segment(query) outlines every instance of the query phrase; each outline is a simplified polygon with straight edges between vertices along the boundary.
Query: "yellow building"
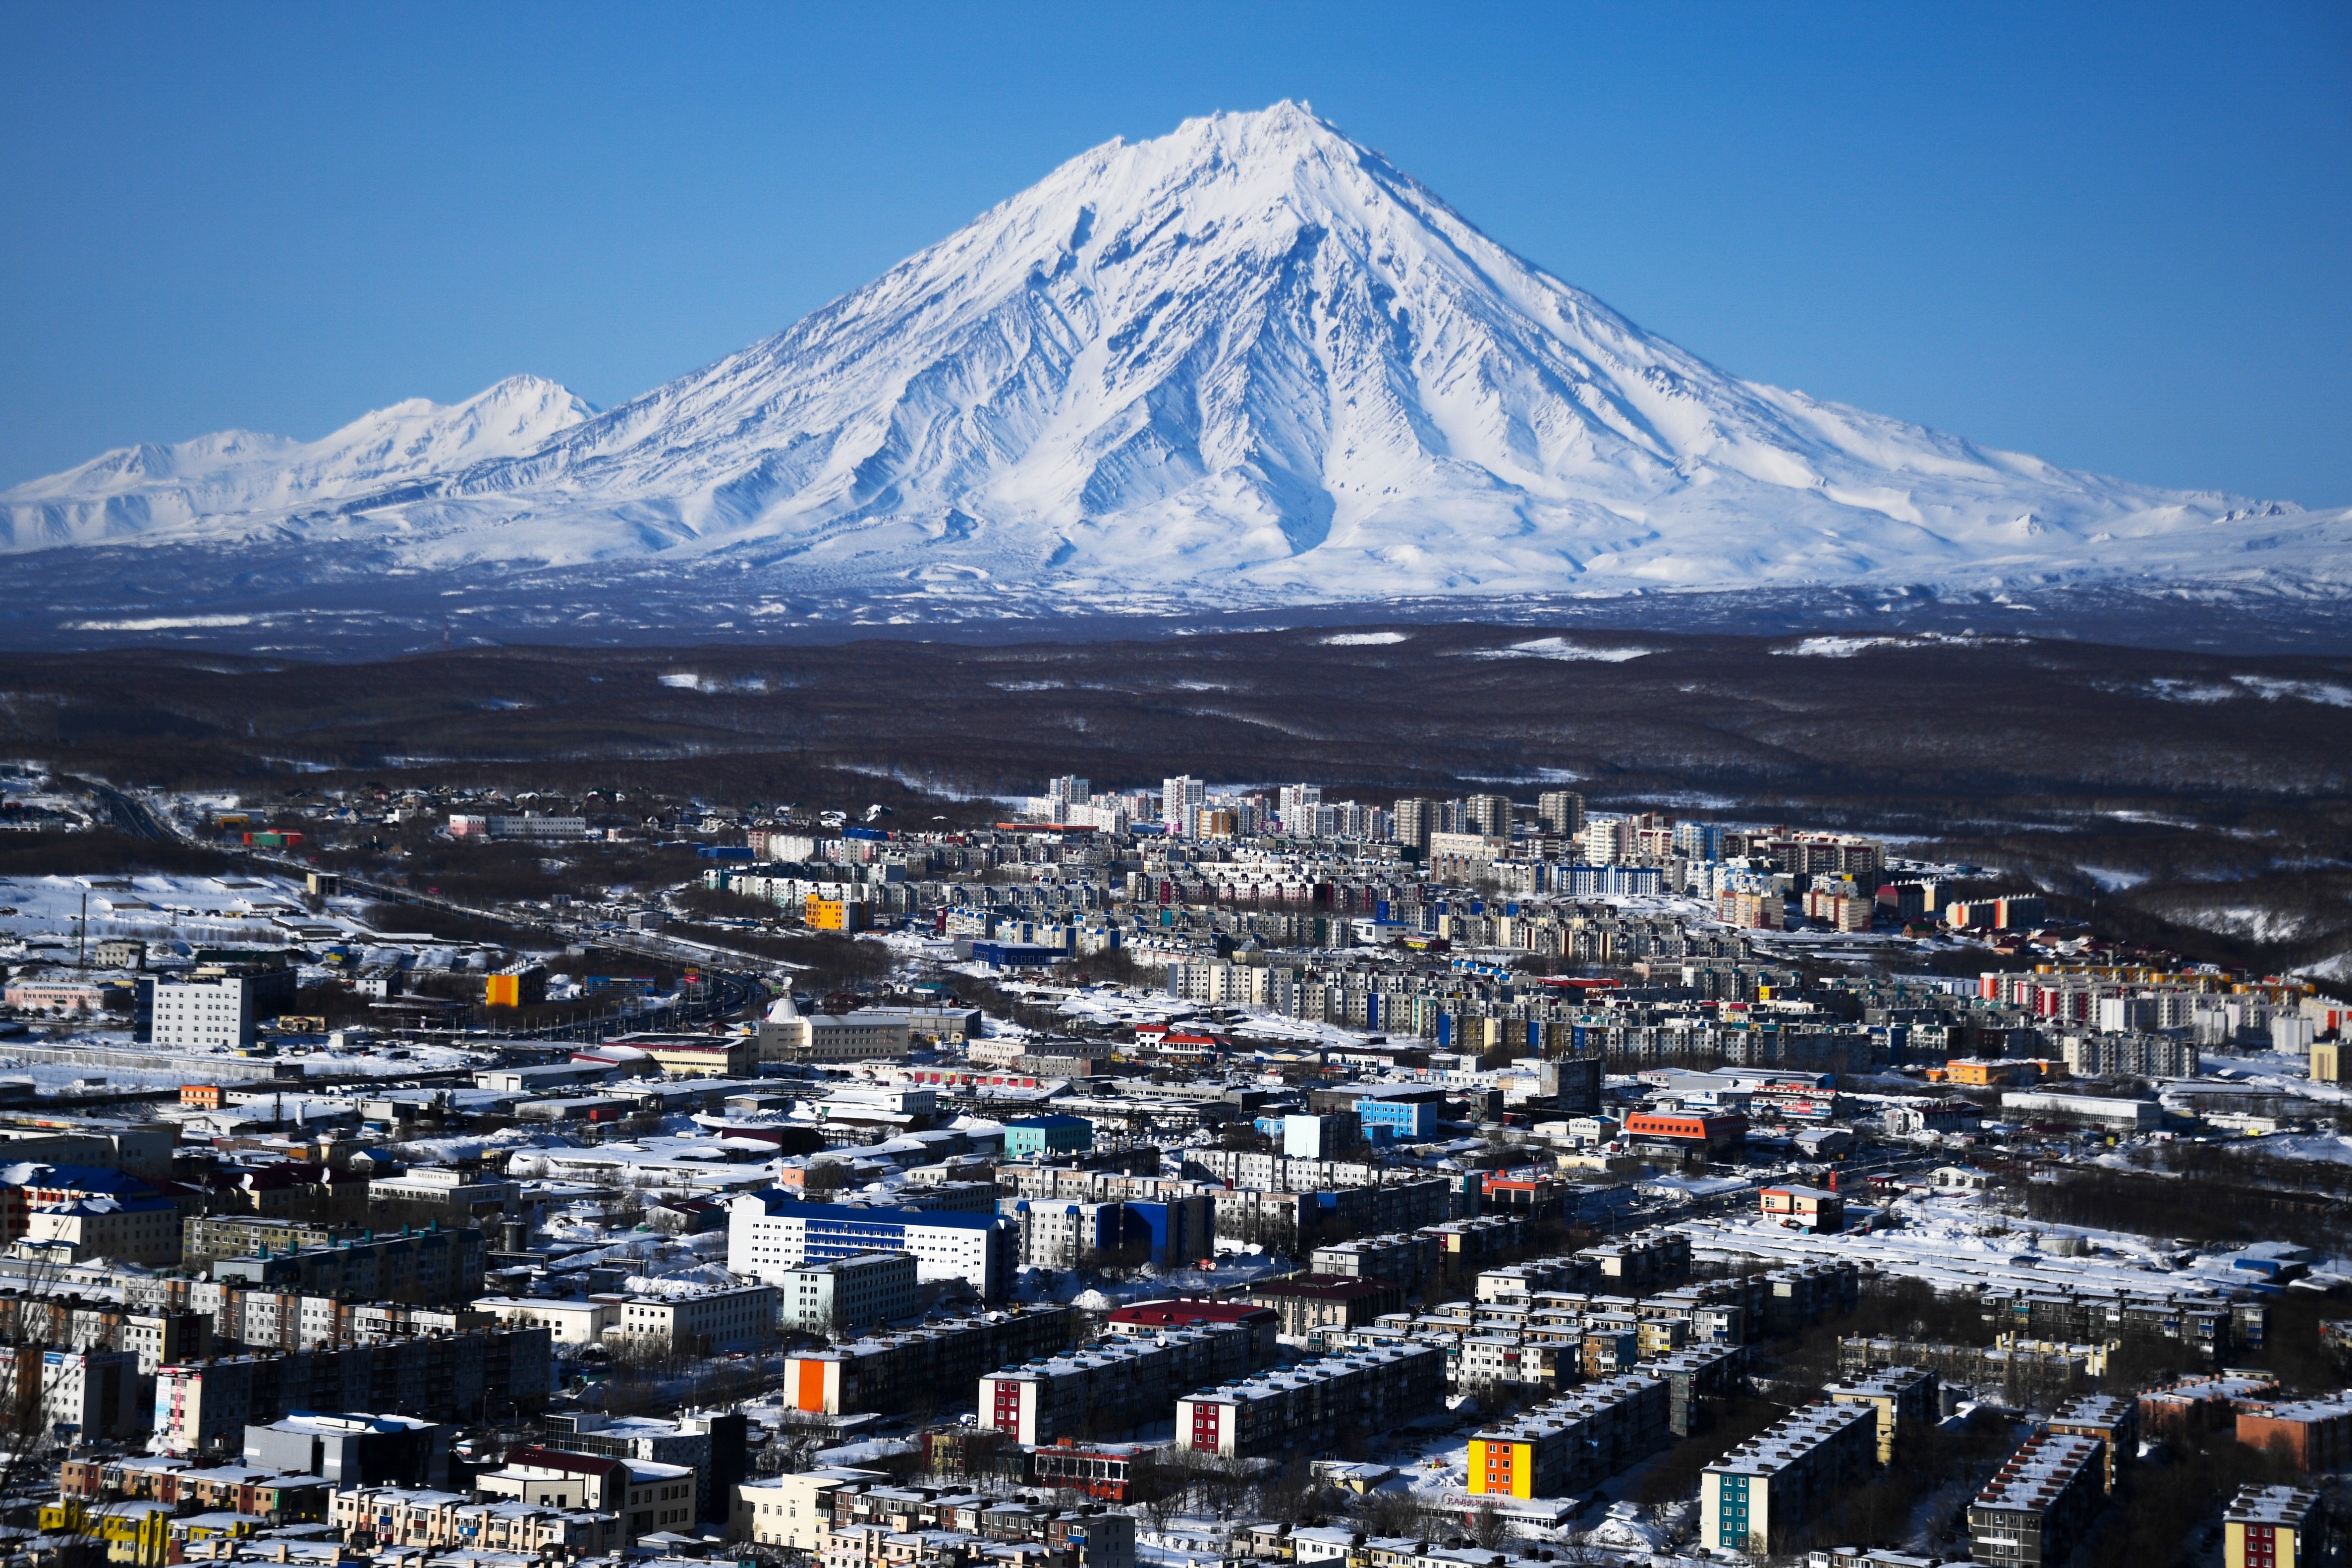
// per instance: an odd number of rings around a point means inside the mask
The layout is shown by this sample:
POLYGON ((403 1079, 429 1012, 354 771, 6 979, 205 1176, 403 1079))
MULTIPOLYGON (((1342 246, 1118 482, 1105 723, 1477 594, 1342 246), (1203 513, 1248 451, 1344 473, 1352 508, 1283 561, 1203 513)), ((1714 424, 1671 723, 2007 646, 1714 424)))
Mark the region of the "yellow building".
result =
POLYGON ((754 1040, 744 1037, 715 1037, 706 1041, 664 1041, 643 1046, 647 1056, 667 1074, 731 1079, 752 1077, 758 1051, 754 1040))
POLYGON ((2318 1492, 2280 1485, 2242 1488, 2225 1515, 2225 1568, 2303 1568, 2306 1538, 2315 1535, 2323 1501, 2318 1492))
POLYGON ((1506 1496, 1519 1499, 1532 1498, 1536 1469, 1534 1447, 1532 1441, 1486 1437, 1472 1439, 1468 1445, 1468 1489, 1472 1494, 1506 1496))
POLYGON ((812 895, 805 900, 803 918, 808 929, 847 933, 868 929, 870 925, 870 905, 865 900, 812 895))
POLYGON ((1824 1391, 1834 1404, 1868 1405, 1876 1412, 1876 1460, 1881 1464, 1893 1463, 1898 1435, 1923 1430, 1938 1420, 1940 1410, 1939 1381, 1934 1372, 1916 1367, 1898 1366, 1881 1369, 1856 1382, 1830 1384, 1824 1391))
POLYGON ((541 965, 521 964, 485 976, 485 1005, 490 1006, 532 1006, 543 1004, 546 998, 546 973, 541 965))
POLYGON ((1643 1320, 1637 1329, 1639 1357, 1645 1361, 1666 1355, 1684 1348, 1687 1340, 1690 1324, 1686 1318, 1676 1317, 1643 1320))
POLYGON ((171 1544, 170 1526, 175 1513, 172 1507, 158 1501, 141 1500, 110 1501, 93 1505, 80 1499, 63 1499, 42 1506, 37 1522, 43 1534, 84 1536, 105 1543, 108 1563, 131 1565, 135 1568, 160 1568, 169 1560, 171 1544))

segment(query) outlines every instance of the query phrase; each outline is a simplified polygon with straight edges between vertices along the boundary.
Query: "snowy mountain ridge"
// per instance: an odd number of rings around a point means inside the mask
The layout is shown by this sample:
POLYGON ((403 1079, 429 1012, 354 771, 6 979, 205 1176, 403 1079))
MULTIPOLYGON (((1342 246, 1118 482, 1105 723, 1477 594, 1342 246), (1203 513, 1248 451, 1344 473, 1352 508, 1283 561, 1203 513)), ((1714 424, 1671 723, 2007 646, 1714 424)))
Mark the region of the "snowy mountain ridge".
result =
POLYGON ((593 407, 549 380, 519 374, 453 405, 415 398, 369 413, 313 443, 236 429, 168 446, 146 445, 110 451, 78 468, 12 489, 0 497, 0 547, 18 551, 143 537, 230 532, 237 520, 271 518, 490 460, 528 455, 564 429, 594 415, 593 407))
POLYGON ((0 494, 0 551, 160 541, 370 551, 406 570, 438 572, 482 562, 563 570, 643 561, 733 566, 776 591, 1009 597, 1115 609, 1124 595, 1207 605, 1848 584, 1989 584, 2244 575, 2342 584, 2352 563, 2352 515, 2143 486, 2068 470, 1848 407, 1728 376, 1493 243, 1430 191, 1295 103, 1189 121, 1163 138, 1097 146, 877 279, 761 342, 601 414, 551 383, 518 377, 454 408, 404 403, 306 446, 235 432, 168 448, 137 447, 0 494))

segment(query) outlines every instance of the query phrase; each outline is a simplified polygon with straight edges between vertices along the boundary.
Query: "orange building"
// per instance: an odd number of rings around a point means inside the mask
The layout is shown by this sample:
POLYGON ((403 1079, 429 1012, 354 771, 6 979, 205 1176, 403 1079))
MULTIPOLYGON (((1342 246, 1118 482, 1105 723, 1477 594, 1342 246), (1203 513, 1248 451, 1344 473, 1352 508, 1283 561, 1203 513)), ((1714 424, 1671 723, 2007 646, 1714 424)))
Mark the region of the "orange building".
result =
POLYGON ((2037 1059, 1959 1058, 1926 1070, 1930 1082, 1943 1082, 1977 1087, 2011 1087, 2034 1083, 2040 1079, 2043 1064, 2037 1059))
POLYGON ((546 998, 546 973, 539 965, 518 966, 485 977, 485 1005, 516 1007, 541 1005, 546 998))
POLYGON ((2236 1436, 2241 1445, 2284 1453, 2298 1468, 2306 1472, 2336 1470, 2352 1459, 2352 1393, 2339 1393, 2321 1399, 2239 1408, 2235 1421, 2236 1436))
POLYGON ((1704 1114, 1685 1112, 1634 1112, 1626 1117, 1622 1132, 1625 1139, 1711 1152, 1743 1142, 1748 1127, 1746 1116, 1737 1114, 1704 1114))
POLYGON ((2263 1406, 2276 1399, 2280 1385, 2272 1378, 2252 1373, 2224 1373, 2186 1379, 2143 1391, 2138 1397, 2138 1426, 2144 1437, 2208 1430, 2228 1424, 2239 1410, 2263 1406))
POLYGON ((809 929, 847 933, 870 929, 870 905, 865 900, 812 895, 805 900, 803 915, 804 922, 809 929))

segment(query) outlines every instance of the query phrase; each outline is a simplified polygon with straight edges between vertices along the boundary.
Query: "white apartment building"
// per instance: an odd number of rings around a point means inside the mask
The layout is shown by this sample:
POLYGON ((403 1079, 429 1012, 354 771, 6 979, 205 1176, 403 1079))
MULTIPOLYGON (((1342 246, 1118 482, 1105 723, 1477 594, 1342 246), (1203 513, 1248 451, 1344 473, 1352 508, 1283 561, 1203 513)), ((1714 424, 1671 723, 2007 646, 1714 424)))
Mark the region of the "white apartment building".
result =
POLYGON ((1213 1005, 1244 1005, 1286 1013, 1296 1009, 1298 986, 1297 972, 1290 967, 1255 964, 1237 964, 1214 960, 1200 962, 1177 962, 1167 964, 1167 985, 1171 996, 1213 1005))
POLYGON ((157 1047, 183 1049, 236 1049, 252 1047, 257 1041, 252 1000, 246 982, 238 977, 224 977, 204 981, 174 982, 154 981, 151 987, 152 1010, 150 1040, 157 1047))
POLYGON ((1161 794, 1161 820, 1181 833, 1190 831, 1193 812, 1206 804, 1206 781, 1186 775, 1164 779, 1161 794))
POLYGON ((1014 1223, 996 1215, 802 1202, 780 1188, 740 1195, 730 1202, 728 1269, 736 1276, 781 1286, 789 1272, 806 1264, 884 1250, 912 1255, 920 1282, 963 1279, 989 1300, 1001 1300, 1009 1292, 1018 1260, 1019 1239, 1014 1223))
POLYGON ((504 1468, 475 1476, 476 1491, 483 1500, 505 1499, 542 1508, 619 1514, 622 1536, 628 1541, 660 1531, 689 1528, 697 1517, 697 1472, 694 1467, 629 1458, 612 1458, 538 1447, 513 1448, 504 1468))
POLYGON ((100 1194, 31 1209, 27 1215, 26 1241, 33 1243, 56 1243, 68 1249, 69 1261, 79 1263, 97 1258, 166 1268, 179 1263, 182 1248, 182 1216, 176 1205, 163 1196, 131 1197, 100 1194))
POLYGON ((579 1300, 488 1297, 474 1301, 474 1310, 492 1316, 502 1327, 548 1328, 552 1343, 579 1345, 602 1344, 604 1332, 615 1323, 622 1300, 609 1295, 579 1300))
POLYGON ((778 1282, 781 1328, 820 1333, 853 1325, 867 1326, 911 1318, 918 1310, 918 1265, 912 1253, 876 1252, 812 1262, 782 1271, 778 1282))
POLYGON ((753 1284, 677 1297, 631 1297, 621 1300, 606 1342, 664 1353, 698 1355, 751 1348, 770 1342, 778 1320, 779 1290, 772 1284, 753 1284))
POLYGON ((619 1516, 610 1513, 543 1509, 511 1500, 478 1503, 461 1493, 387 1487, 341 1489, 331 1494, 330 1521, 338 1534, 362 1549, 411 1547, 429 1549, 463 1546, 476 1552, 506 1552, 538 1558, 565 1552, 572 1558, 603 1554, 622 1545, 619 1516))
POLYGON ((844 1486, 853 1487, 888 1480, 884 1472, 835 1468, 783 1475, 738 1485, 730 1523, 729 1538, 770 1547, 815 1552, 831 1525, 831 1494, 844 1486))

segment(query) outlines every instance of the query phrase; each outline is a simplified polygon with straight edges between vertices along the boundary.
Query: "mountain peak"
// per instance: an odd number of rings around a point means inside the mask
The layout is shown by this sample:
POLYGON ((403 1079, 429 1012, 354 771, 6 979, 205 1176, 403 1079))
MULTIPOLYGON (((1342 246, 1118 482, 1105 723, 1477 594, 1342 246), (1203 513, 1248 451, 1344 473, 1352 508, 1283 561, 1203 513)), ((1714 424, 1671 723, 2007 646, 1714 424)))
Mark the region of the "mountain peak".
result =
POLYGON ((1025 613, 1033 604, 1252 603, 1869 583, 1958 585, 2214 573, 2241 550, 2246 572, 2344 573, 2343 520, 2269 517, 2242 498, 2169 492, 2076 472, 1727 374, 1498 245, 1427 189, 1295 100, 1187 120, 1163 137, 1096 146, 867 284, 762 342, 601 414, 549 380, 516 376, 448 408, 420 401, 379 411, 314 444, 243 436, 100 463, 0 496, 0 522, 17 551, 102 538, 240 537, 332 517, 395 560, 437 570, 488 557, 556 568, 647 558, 723 562, 781 592, 935 596, 943 614, 990 595, 1025 613))

